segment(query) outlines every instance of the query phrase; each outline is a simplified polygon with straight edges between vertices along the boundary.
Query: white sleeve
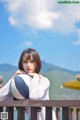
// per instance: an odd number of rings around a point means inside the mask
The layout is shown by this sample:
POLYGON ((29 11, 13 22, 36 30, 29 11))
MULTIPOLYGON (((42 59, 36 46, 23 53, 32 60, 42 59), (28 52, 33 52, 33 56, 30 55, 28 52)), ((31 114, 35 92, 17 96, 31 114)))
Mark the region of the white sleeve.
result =
POLYGON ((46 92, 48 88, 49 90, 50 81, 46 78, 45 77, 41 78, 40 80, 38 75, 36 75, 32 78, 29 88, 30 94, 30 98, 33 99, 39 99, 43 98, 43 97, 46 92))
POLYGON ((0 90, 0 101, 12 99, 13 98, 11 92, 10 93, 10 88, 11 78, 0 90))

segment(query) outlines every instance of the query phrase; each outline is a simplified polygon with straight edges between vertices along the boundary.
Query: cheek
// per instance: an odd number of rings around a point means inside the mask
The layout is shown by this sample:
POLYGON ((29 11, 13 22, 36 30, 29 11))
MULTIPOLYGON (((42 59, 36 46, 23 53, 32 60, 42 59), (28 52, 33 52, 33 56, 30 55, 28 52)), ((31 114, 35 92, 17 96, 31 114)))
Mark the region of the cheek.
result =
POLYGON ((27 68, 27 64, 24 63, 23 66, 24 69, 27 68))
POLYGON ((36 64, 34 64, 34 72, 36 69, 36 64))

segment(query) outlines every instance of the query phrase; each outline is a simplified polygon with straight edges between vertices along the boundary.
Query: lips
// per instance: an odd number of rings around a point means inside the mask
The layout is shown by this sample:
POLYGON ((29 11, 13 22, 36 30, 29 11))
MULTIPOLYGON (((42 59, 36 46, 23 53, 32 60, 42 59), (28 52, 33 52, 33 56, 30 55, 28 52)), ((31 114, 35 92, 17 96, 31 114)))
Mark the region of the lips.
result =
POLYGON ((32 68, 27 68, 28 71, 32 70, 30 69, 32 68))

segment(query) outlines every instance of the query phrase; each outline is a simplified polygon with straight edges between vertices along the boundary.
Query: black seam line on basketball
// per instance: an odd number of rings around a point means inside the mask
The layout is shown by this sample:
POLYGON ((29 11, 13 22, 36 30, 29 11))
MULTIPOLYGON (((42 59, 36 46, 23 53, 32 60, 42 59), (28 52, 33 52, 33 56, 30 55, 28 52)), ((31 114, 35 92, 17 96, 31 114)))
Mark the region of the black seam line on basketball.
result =
POLYGON ((28 74, 27 75, 33 78, 34 77, 28 74))
POLYGON ((19 92, 23 97, 28 99, 29 97, 29 91, 28 86, 27 86, 22 78, 18 76, 14 76, 16 77, 13 79, 15 79, 15 83, 16 87, 17 88, 19 92), (21 83, 20 84, 20 82, 21 82, 21 83))

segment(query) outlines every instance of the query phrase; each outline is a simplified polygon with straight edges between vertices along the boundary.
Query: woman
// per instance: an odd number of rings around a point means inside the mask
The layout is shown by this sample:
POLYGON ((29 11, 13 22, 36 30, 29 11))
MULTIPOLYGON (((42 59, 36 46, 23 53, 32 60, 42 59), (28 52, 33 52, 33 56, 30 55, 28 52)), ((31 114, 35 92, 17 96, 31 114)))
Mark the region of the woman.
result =
MULTIPOLYGON (((15 76, 19 74, 24 73, 28 74, 32 76, 32 78, 29 85, 29 97, 30 99, 41 100, 49 100, 49 91, 50 81, 45 77, 39 74, 41 67, 41 60, 39 55, 37 51, 33 49, 29 48, 30 49, 25 49, 22 53, 19 60, 18 66, 19 70, 17 70, 15 74, 13 76, 3 88, 1 88, 0 93, 0 101, 5 100, 9 100, 14 99, 14 98, 11 93, 10 88, 10 84, 12 80, 15 76)), ((38 116, 38 120, 45 120, 45 109, 46 108, 42 107, 41 111, 40 111, 38 116)), ((53 119, 56 120, 55 114, 53 110, 53 119)), ((27 110, 26 111, 27 113, 27 110)))

